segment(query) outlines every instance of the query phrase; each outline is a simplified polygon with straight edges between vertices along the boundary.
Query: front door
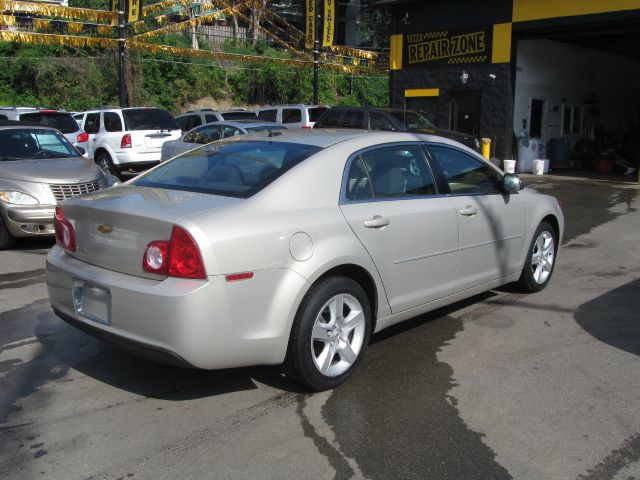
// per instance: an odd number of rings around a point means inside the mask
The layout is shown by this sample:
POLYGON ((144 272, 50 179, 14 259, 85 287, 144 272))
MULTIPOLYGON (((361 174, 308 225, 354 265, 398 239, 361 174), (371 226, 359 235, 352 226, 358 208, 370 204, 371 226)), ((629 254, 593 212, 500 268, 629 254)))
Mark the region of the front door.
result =
POLYGON ((451 129, 457 131, 469 134, 475 136, 479 135, 480 131, 481 97, 481 91, 477 90, 466 90, 464 91, 454 91, 452 94, 452 122, 451 129))
POLYGON ((452 293, 458 253, 458 226, 455 209, 448 198, 437 195, 434 180, 419 146, 415 144, 399 144, 367 151, 352 159, 341 202, 341 209, 351 227, 372 258, 381 276, 392 312, 396 313, 428 302, 452 293))

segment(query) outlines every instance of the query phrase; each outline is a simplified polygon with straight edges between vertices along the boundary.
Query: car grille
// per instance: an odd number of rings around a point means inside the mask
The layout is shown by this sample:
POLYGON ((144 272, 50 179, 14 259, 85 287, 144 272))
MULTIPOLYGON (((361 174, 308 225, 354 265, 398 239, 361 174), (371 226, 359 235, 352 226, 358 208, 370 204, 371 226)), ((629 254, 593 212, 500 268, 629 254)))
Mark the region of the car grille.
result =
POLYGON ((75 184, 51 184, 49 185, 55 198, 58 203, 66 199, 85 193, 97 191, 101 189, 103 184, 98 180, 95 181, 75 184))

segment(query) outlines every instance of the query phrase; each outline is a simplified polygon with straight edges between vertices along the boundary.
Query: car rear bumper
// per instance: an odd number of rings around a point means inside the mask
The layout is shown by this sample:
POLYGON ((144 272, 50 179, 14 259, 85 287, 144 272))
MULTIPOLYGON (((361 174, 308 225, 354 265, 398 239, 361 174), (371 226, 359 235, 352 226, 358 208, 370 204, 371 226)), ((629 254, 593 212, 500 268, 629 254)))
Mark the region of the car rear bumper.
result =
POLYGON ((82 262, 68 255, 59 246, 54 246, 47 256, 47 287, 51 304, 55 312, 66 321, 92 335, 122 347, 139 355, 166 363, 209 369, 226 368, 265 364, 280 364, 284 360, 294 309, 306 288, 306 281, 296 273, 287 269, 259 270, 251 280, 230 283, 225 281, 224 275, 209 277, 205 280, 178 279, 170 277, 163 280, 152 280, 111 271, 82 262), (108 292, 108 307, 100 311, 109 312, 98 319, 84 310, 83 302, 78 300, 78 289, 93 288, 108 292))
POLYGON ((14 206, 7 208, 3 217, 5 224, 12 236, 19 237, 42 236, 49 236, 55 234, 54 225, 54 221, 55 205, 39 205, 37 206, 14 206))
POLYGON ((121 169, 135 169, 139 171, 152 167, 160 162, 161 154, 161 149, 157 148, 152 151, 141 152, 134 150, 128 151, 118 151, 114 152, 115 156, 113 160, 114 165, 121 169))

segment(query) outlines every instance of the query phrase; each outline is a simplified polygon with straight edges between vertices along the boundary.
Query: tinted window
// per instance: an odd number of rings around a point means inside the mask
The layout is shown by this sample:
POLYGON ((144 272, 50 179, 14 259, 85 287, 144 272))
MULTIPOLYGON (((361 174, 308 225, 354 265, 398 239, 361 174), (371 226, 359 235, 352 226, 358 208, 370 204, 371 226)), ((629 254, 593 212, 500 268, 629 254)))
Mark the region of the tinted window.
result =
POLYGON ((187 116, 182 116, 176 119, 180 129, 183 131, 188 131, 200 125, 201 124, 200 115, 185 115, 187 116))
POLYGON ((71 157, 79 157, 78 153, 62 134, 56 131, 51 130, 31 129, 8 129, 6 130, 0 130, 0 160, 5 161, 36 158, 41 159, 71 157))
POLYGON ((258 118, 265 121, 269 121, 276 122, 277 114, 277 110, 275 109, 271 109, 267 110, 263 110, 258 113, 258 118))
POLYGON ((223 125, 222 130, 221 138, 225 138, 233 136, 240 135, 244 132, 235 127, 228 126, 224 126, 223 125))
POLYGON ((219 119, 215 115, 211 114, 206 114, 205 117, 205 123, 209 123, 218 121, 219 119))
POLYGON ((282 109, 282 124, 291 123, 298 123, 302 121, 302 114, 301 109, 297 108, 282 109))
POLYGON ((363 111, 347 111, 344 115, 340 122, 340 127, 347 128, 355 128, 360 129, 364 127, 363 120, 363 111))
POLYGON ((219 138, 219 134, 220 126, 212 125, 208 125, 198 128, 190 132, 184 137, 183 141, 186 143, 207 144, 216 140, 219 138))
POLYGON ((426 117, 412 111, 401 111, 397 112, 392 112, 391 115, 393 116, 404 125, 406 130, 424 129, 431 129, 436 128, 434 124, 426 117))
POLYGON ((252 119, 256 118, 255 112, 245 111, 236 111, 234 112, 226 112, 221 114, 224 120, 231 120, 252 119))
POLYGON ((244 198, 249 197, 269 184, 286 171, 320 150, 319 147, 291 143, 262 141, 229 141, 203 146, 174 159, 143 175, 134 182, 135 185, 198 192, 244 198))
POLYGON ((143 109, 129 109, 123 110, 123 114, 126 130, 130 131, 141 130, 175 130, 179 129, 177 122, 171 114, 166 110, 151 108, 145 108, 143 109))
POLYGON ((318 128, 327 128, 338 127, 340 118, 342 111, 335 109, 329 109, 324 112, 318 120, 314 126, 318 128))
POLYGON ((316 122, 320 117, 327 109, 326 107, 313 107, 307 109, 310 123, 311 122, 316 122))
POLYGON ((436 192, 434 180, 425 162, 419 147, 414 145, 403 145, 383 148, 367 152, 361 156, 371 182, 375 198, 428 195, 436 192))
POLYGON ((373 130, 397 130, 393 125, 387 115, 376 112, 370 112, 369 117, 369 128, 373 130))
POLYGON ((72 133, 79 130, 78 124, 69 113, 55 112, 39 112, 35 113, 25 113, 20 116, 20 119, 26 121, 53 127, 64 133, 72 133))
POLYGON ((493 193, 500 193, 500 177, 498 173, 482 161, 458 150, 449 147, 429 146, 428 148, 432 156, 440 168, 447 182, 452 193, 456 194, 493 193))
POLYGON ((90 113, 86 115, 84 130, 88 133, 93 134, 98 133, 100 129, 100 113, 90 113))
POLYGON ((122 123, 120 117, 117 113, 113 112, 104 112, 104 120, 105 130, 108 132, 122 132, 122 123))

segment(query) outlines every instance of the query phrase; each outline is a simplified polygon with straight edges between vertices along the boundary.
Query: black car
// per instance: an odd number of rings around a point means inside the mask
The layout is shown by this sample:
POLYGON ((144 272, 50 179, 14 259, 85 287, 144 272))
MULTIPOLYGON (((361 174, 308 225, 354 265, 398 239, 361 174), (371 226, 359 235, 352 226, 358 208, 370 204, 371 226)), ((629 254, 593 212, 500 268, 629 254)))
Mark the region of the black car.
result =
POLYGON ((437 135, 457 141, 479 152, 479 144, 478 139, 469 134, 437 128, 427 117, 417 112, 409 110, 382 108, 348 107, 334 107, 325 111, 316 122, 313 128, 347 128, 428 133, 437 135))

